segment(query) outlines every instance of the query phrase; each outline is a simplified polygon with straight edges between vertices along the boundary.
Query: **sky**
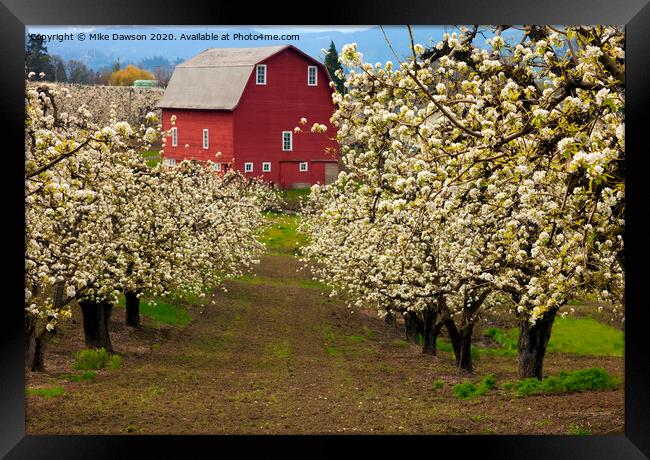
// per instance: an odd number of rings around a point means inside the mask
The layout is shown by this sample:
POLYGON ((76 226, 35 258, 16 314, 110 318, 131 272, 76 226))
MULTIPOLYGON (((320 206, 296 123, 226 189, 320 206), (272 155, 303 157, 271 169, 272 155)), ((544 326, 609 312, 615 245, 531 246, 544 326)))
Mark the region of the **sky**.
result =
MULTIPOLYGON (((148 57, 161 56, 173 63, 188 59, 208 48, 217 47, 242 47, 273 46, 291 44, 322 62, 323 56, 322 48, 328 48, 332 40, 339 52, 345 43, 356 43, 368 63, 396 61, 379 26, 27 26, 27 33, 47 35, 49 39, 46 44, 49 53, 59 55, 67 60, 72 59, 80 60, 94 70, 109 67, 119 58, 120 62, 137 64, 148 57), (191 35, 196 33, 217 34, 216 39, 181 39, 181 34, 191 35), (256 37, 248 40, 250 34, 255 35, 265 34, 280 36, 279 40, 267 40, 256 37), (133 40, 120 39, 119 35, 144 35, 144 38, 133 40), (294 40, 281 37, 287 34, 298 34, 294 40), (92 34, 103 34, 102 39, 92 34)), ((383 26, 387 37, 398 56, 402 59, 410 53, 409 34, 406 26, 383 26)), ((458 30, 452 26, 413 26, 415 42, 426 46, 440 40, 445 31, 452 32, 458 30)))

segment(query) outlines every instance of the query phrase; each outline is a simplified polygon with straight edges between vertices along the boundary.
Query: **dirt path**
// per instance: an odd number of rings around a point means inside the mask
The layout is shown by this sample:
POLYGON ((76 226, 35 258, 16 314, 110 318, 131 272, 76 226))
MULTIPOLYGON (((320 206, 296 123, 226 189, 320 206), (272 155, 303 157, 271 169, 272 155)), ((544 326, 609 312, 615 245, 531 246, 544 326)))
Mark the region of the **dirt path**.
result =
MULTIPOLYGON (((216 305, 192 312, 192 322, 183 329, 158 330, 145 323, 143 331, 131 331, 121 324, 121 315, 113 314, 113 344, 124 359, 120 370, 101 370, 94 380, 80 383, 63 382, 58 376, 64 371, 70 371, 72 364, 71 350, 83 348, 80 324, 71 324, 51 346, 47 375, 27 375, 30 388, 61 383, 67 393, 55 398, 27 397, 28 433, 133 433, 137 434, 242 433, 450 433, 563 433, 580 428, 592 433, 623 432, 623 389, 569 395, 514 398, 495 390, 475 400, 460 401, 453 396, 452 386, 469 378, 452 367, 451 355, 442 351, 437 359, 421 355, 416 346, 404 344, 401 333, 370 314, 350 311, 339 302, 326 297, 323 286, 310 280, 307 272, 297 272, 299 260, 287 255, 266 255, 253 276, 226 283, 228 293, 218 292, 212 297, 216 305), (445 385, 435 390, 433 382, 439 378, 445 385)), ((548 373, 600 365, 622 379, 623 359, 550 355, 547 364, 548 373)), ((495 373, 499 383, 516 378, 516 361, 511 357, 491 357, 478 362, 473 381, 488 373, 495 373)))

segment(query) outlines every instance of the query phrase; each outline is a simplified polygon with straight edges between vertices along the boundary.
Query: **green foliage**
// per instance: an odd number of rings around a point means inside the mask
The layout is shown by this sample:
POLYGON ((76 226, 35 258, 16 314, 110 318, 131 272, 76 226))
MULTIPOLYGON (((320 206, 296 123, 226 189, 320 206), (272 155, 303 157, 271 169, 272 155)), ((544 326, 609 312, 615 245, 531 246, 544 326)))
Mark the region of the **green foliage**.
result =
POLYGON ((436 390, 442 389, 444 385, 444 381, 440 380, 442 379, 437 379, 433 381, 432 387, 435 391, 436 390))
POLYGON ((98 349, 88 349, 77 352, 75 356, 75 362, 72 367, 76 370, 91 370, 101 369, 107 366, 112 369, 116 369, 120 367, 121 363, 121 357, 118 355, 110 354, 103 348, 98 349))
POLYGON ((40 396, 48 398, 52 398, 60 396, 66 393, 65 392, 64 388, 60 386, 53 386, 55 387, 39 388, 28 388, 27 391, 28 395, 36 396, 40 396))
MULTIPOLYGON (((537 394, 570 393, 585 390, 603 390, 615 388, 619 383, 602 368, 590 368, 588 369, 579 370, 568 372, 563 371, 557 376, 550 376, 540 380, 533 378, 524 379, 514 383, 506 389, 508 389, 514 389, 517 396, 525 396, 537 394)), ((505 389, 505 384, 501 387, 505 389)))
POLYGON ((393 346, 400 348, 406 348, 408 344, 407 343, 405 340, 401 339, 396 339, 391 342, 393 346))
POLYGON ((492 373, 486 376, 476 385, 470 382, 466 382, 455 385, 453 390, 458 399, 465 400, 471 399, 475 397, 484 395, 488 391, 496 387, 496 378, 492 373))
POLYGON ((325 65, 332 80, 335 83, 337 91, 342 94, 345 94, 345 88, 343 79, 339 78, 335 73, 339 69, 343 70, 339 58, 335 45, 332 40, 324 60, 325 65))

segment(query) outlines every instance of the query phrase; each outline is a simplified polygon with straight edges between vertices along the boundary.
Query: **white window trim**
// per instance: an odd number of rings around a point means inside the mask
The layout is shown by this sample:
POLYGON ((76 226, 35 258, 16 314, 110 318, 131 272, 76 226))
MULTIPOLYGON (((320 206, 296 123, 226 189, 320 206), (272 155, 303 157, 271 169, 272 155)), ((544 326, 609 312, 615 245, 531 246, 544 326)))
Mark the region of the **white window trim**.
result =
POLYGON ((209 149, 209 130, 207 129, 203 129, 203 149, 209 149))
POLYGON ((307 82, 308 86, 317 86, 318 84, 318 67, 316 66, 308 66, 307 78, 307 82), (311 69, 314 69, 314 83, 310 83, 310 73, 311 69))
POLYGON ((176 159, 174 158, 165 158, 165 162, 164 160, 165 165, 169 167, 176 166, 176 159))
POLYGON ((258 85, 266 85, 267 83, 267 65, 265 64, 258 64, 256 67, 255 72, 255 77, 257 86, 258 85), (259 68, 263 68, 264 69, 263 74, 264 78, 262 83, 259 80, 259 68))
POLYGON ((291 131, 283 131, 282 134, 282 150, 285 151, 292 151, 293 149, 293 141, 292 136, 293 132, 291 131), (285 134, 289 133, 289 147, 287 150, 285 147, 285 134))
POLYGON ((216 163, 214 163, 214 167, 215 171, 220 172, 222 171, 222 164, 218 162, 216 163))
POLYGON ((254 168, 254 163, 252 162, 245 162, 244 165, 244 172, 253 172, 254 168), (250 166, 250 171, 248 168, 249 164, 250 166))
POLYGON ((299 172, 308 172, 308 162, 300 162, 299 165, 299 172), (303 169, 303 165, 304 167, 306 169, 303 169))
POLYGON ((177 129, 178 128, 175 127, 171 128, 172 146, 173 147, 177 147, 178 145, 178 136, 177 129))
POLYGON ((263 162, 262 165, 262 172, 271 172, 271 167, 272 169, 271 162, 263 162), (264 169, 267 167, 268 165, 268 169, 264 169))

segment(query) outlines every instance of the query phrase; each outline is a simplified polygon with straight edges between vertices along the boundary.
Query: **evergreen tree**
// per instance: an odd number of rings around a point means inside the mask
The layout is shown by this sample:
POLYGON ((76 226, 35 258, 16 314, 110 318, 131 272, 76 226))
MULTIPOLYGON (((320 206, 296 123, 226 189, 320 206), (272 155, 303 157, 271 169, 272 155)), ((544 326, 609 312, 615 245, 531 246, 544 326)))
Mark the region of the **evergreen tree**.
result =
POLYGON ((34 72, 38 75, 42 72, 45 73, 45 80, 54 80, 52 65, 51 64, 51 59, 48 53, 47 48, 42 39, 40 40, 30 36, 26 44, 26 69, 27 73, 34 72))
POLYGON ((328 70, 329 74, 336 86, 337 91, 342 94, 346 93, 345 92, 345 88, 343 84, 343 79, 337 77, 335 73, 338 69, 343 69, 338 59, 338 53, 336 49, 335 45, 332 40, 329 49, 325 57, 325 64, 328 70))

